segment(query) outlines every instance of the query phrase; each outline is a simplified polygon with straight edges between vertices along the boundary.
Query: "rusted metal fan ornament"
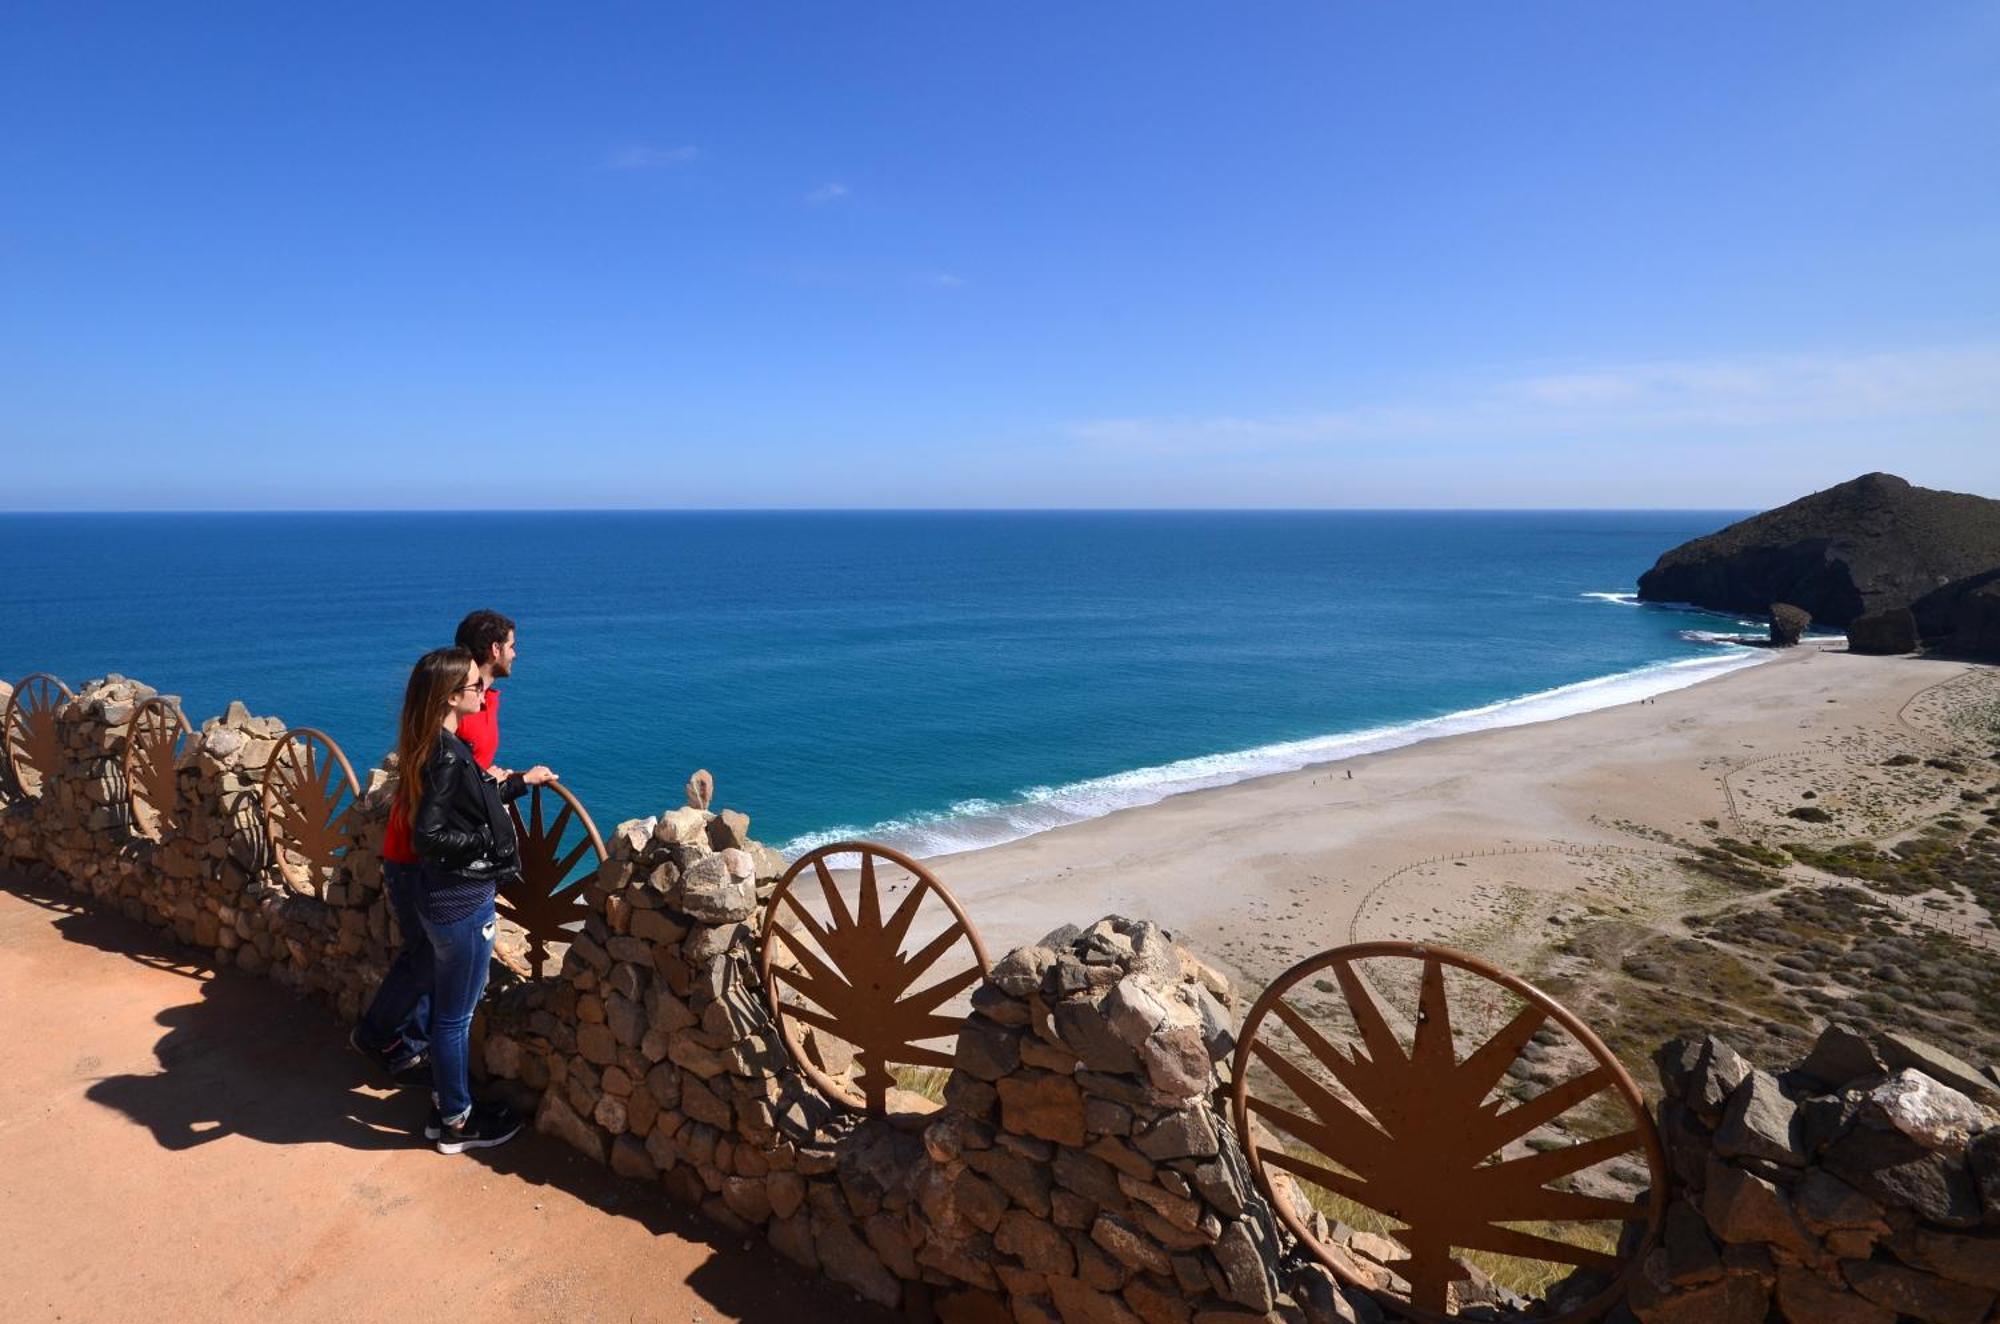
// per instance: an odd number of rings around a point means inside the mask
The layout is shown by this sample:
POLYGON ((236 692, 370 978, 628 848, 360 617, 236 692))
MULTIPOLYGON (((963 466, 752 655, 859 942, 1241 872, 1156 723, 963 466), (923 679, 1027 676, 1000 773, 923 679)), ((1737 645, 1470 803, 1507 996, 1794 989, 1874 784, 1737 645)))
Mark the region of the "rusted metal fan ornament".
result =
POLYGON ((508 806, 515 827, 521 864, 521 876, 501 891, 500 900, 506 914, 528 933, 533 968, 539 972, 549 955, 548 944, 568 940, 567 927, 585 918, 582 888, 571 886, 571 876, 586 854, 594 854, 593 868, 608 854, 597 828, 578 798, 559 782, 529 789, 526 798, 530 812, 523 818, 519 799, 508 806), (543 792, 552 793, 563 805, 551 820, 544 817, 543 792))
POLYGON ((360 785, 344 752, 331 737, 314 728, 296 728, 286 731, 274 749, 262 779, 261 812, 274 863, 288 883, 323 898, 331 874, 338 868, 350 843, 343 822, 347 809, 360 794, 360 785))
POLYGON ((0 742, 4 747, 10 776, 16 790, 26 798, 39 798, 45 778, 52 773, 60 758, 61 740, 55 721, 56 709, 75 696, 64 682, 49 673, 33 673, 18 683, 6 706, 4 719, 0 719, 0 742))
POLYGON ((873 843, 839 842, 820 847, 795 860, 771 896, 764 916, 761 967, 768 1002, 794 1064, 827 1096, 846 1106, 885 1116, 897 1065, 949 1069, 952 1043, 960 1023, 938 1009, 979 982, 991 968, 982 942, 956 899, 923 865, 899 851, 873 843), (853 1048, 858 1076, 835 1075, 801 1040, 807 1027, 853 1048), (831 860, 859 856, 852 881, 837 882, 831 860), (958 957, 942 978, 912 991, 951 952, 958 957), (885 892, 902 894, 885 915, 885 892))
POLYGON ((177 773, 182 747, 192 728, 177 704, 163 696, 146 700, 137 707, 129 723, 122 765, 131 829, 136 834, 160 840, 175 824, 177 808, 177 773))
POLYGON ((1290 1230, 1336 1273, 1360 1286, 1341 1252, 1318 1241, 1305 1215, 1272 1181, 1273 1169, 1381 1216, 1410 1256, 1389 1266, 1409 1282, 1409 1299, 1378 1292, 1395 1313, 1429 1321, 1448 1319, 1454 1304, 1451 1283, 1468 1275, 1452 1252, 1468 1250, 1602 1271, 1609 1281, 1589 1301, 1549 1320, 1590 1321, 1610 1308, 1658 1233, 1667 1182, 1660 1143, 1639 1090, 1613 1055, 1583 1023, 1539 989, 1468 954, 1422 943, 1374 942, 1333 949, 1295 964, 1263 993, 1245 1020, 1234 1068, 1234 1119, 1259 1186, 1290 1230), (1592 1064, 1519 1104, 1497 1091, 1518 1057, 1544 1027, 1565 1031, 1592 1064), (1634 1152, 1643 1156, 1652 1178, 1650 1194, 1634 1202, 1552 1185, 1634 1152), (1408 1034, 1399 1033, 1371 984, 1409 984, 1414 974, 1415 1011, 1408 1034), (1530 1150, 1527 1137, 1585 1105, 1592 1138, 1564 1144, 1546 1132, 1530 1150), (1293 1004, 1336 988, 1347 1014, 1308 1016, 1293 1004), (1623 1236, 1624 1258, 1601 1248, 1606 1230, 1645 1225, 1637 1245, 1623 1236), (1469 1052, 1456 1049, 1448 970, 1457 989, 1469 1052), (1260 1144, 1252 1122, 1260 1122, 1281 1139, 1260 1144), (1578 1244, 1595 1231, 1599 1246, 1578 1244), (1485 1026, 1510 1017, 1482 1039, 1485 1026))

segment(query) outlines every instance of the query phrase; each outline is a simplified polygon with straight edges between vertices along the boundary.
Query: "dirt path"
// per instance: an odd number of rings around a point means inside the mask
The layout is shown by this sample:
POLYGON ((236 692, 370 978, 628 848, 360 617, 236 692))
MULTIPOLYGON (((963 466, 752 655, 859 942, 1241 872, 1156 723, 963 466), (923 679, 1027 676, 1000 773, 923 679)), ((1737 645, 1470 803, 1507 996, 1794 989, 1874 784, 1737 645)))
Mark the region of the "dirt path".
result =
POLYGON ((347 1319, 886 1321, 892 1318, 788 1264, 762 1243, 729 1236, 532 1133, 484 1155, 444 1158, 413 1138, 428 1100, 372 1086, 329 1012, 266 981, 193 965, 159 933, 135 923, 79 912, 69 894, 0 879, 0 1001, 8 1024, 0 1042, 0 1271, 12 1320, 347 1319))

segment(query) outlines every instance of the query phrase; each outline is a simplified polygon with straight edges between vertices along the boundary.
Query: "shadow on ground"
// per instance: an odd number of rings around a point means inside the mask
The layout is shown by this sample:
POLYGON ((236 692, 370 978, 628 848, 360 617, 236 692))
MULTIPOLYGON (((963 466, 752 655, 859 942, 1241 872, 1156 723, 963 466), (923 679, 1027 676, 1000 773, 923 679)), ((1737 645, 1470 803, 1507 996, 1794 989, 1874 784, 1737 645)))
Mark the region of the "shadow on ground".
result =
MULTIPOLYGON (((165 931, 92 909, 61 886, 7 875, 0 888, 57 916, 51 926, 66 940, 183 976, 191 999, 163 1010, 155 1018, 166 1030, 154 1046, 158 1072, 106 1076, 89 1085, 85 1097, 146 1127, 164 1150, 181 1151, 232 1135, 274 1145, 333 1144, 366 1151, 429 1147, 420 1134, 430 1103, 425 1088, 395 1089, 346 1044, 346 1030, 326 1008, 264 979, 214 965, 209 953, 180 945, 165 931)), ((785 1261, 758 1237, 727 1233, 668 1200, 663 1191, 627 1181, 531 1129, 506 1146, 438 1162, 480 1162, 497 1173, 561 1191, 612 1216, 632 1219, 649 1232, 704 1246, 711 1252, 686 1283, 723 1314, 748 1318, 883 1321, 898 1318, 785 1261)))

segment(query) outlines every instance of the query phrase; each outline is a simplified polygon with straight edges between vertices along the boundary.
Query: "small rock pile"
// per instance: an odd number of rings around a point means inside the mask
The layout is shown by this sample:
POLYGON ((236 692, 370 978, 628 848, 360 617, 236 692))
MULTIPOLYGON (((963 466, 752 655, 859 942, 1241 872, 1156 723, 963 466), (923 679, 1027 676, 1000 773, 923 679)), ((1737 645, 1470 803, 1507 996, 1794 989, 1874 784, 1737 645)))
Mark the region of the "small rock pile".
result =
POLYGON ((1944 1324, 1988 1324, 2000 1291, 2000 1092, 1975 1069, 1919 1041, 1893 1034, 1867 1036, 1835 1024, 1826 1028, 1805 1060, 1780 1075, 1758 1070, 1715 1037, 1672 1040, 1655 1056, 1664 1090, 1660 1124, 1678 1194, 1667 1211, 1662 1240, 1646 1261, 1629 1300, 1643 1324, 1728 1324, 1783 1320, 1791 1324, 1890 1324, 1901 1318, 1944 1324))
POLYGON ((951 1192, 936 1200, 929 1227, 970 1282, 999 1285, 1019 1322, 1144 1320, 1150 1324, 1266 1318, 1278 1303, 1277 1228, 1251 1180, 1220 1103, 1217 1067, 1234 1049, 1227 983, 1151 923, 1112 917, 1083 930, 1068 927, 1005 957, 972 997, 972 1013, 959 1037, 945 1111, 924 1137, 935 1168, 922 1182, 951 1192))

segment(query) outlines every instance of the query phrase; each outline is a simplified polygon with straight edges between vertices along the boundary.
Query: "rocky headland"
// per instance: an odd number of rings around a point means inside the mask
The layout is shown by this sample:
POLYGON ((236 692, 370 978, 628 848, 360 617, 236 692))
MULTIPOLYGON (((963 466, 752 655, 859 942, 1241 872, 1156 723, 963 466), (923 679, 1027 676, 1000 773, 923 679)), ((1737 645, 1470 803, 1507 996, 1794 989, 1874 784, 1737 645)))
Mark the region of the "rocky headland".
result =
POLYGON ((1857 651, 1904 653, 1921 645, 1966 656, 2000 659, 2000 502, 1982 496, 1920 488, 1893 474, 1870 473, 1672 548, 1638 579, 1639 596, 1643 601, 1685 603, 1721 611, 1765 614, 1783 604, 1803 611, 1821 625, 1851 629, 1857 651))

